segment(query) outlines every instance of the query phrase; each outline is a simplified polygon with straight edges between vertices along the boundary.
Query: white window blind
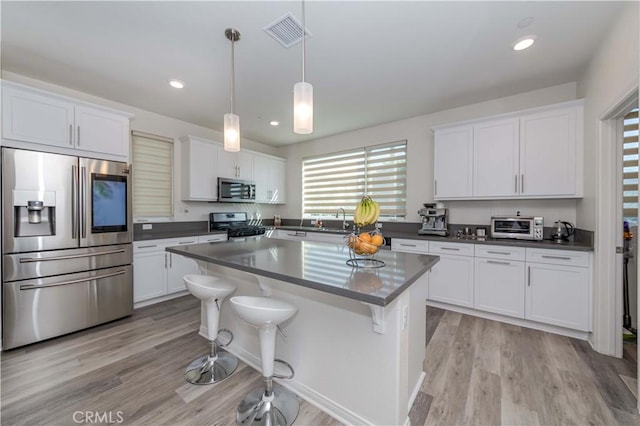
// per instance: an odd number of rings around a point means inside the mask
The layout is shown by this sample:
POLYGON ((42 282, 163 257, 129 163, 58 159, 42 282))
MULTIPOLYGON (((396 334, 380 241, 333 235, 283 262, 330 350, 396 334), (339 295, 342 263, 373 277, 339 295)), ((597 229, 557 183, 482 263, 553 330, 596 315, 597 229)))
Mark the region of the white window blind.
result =
POLYGON ((132 135, 133 152, 132 156, 133 170, 133 217, 173 217, 173 200, 172 196, 173 190, 173 139, 134 131, 132 135))
POLYGON ((336 214, 338 208, 343 207, 348 216, 353 216, 357 204, 363 195, 369 195, 381 206, 381 217, 387 221, 406 217, 406 162, 407 140, 391 143, 361 148, 360 149, 305 158, 302 163, 303 173, 303 217, 324 217, 336 214))
POLYGON ((623 216, 630 224, 635 225, 638 223, 638 189, 639 167, 639 126, 638 109, 635 109, 624 117, 623 174, 623 216))

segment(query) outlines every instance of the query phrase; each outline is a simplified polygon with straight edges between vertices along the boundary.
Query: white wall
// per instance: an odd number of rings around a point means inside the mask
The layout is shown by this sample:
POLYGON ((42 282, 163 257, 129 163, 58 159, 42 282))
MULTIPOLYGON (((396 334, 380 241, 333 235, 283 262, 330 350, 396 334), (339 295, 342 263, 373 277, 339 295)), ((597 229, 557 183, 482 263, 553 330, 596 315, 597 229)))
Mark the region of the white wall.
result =
MULTIPOLYGON (((576 83, 568 83, 560 85, 471 105, 371 127, 308 142, 279 148, 281 155, 288 158, 287 189, 288 205, 280 211, 283 217, 292 218, 301 216, 301 160, 305 157, 406 139, 408 144, 407 187, 407 221, 416 222, 421 218, 416 212, 424 202, 433 201, 433 167, 434 137, 431 128, 439 125, 552 104, 576 99, 576 83)), ((532 214, 548 216, 550 223, 560 218, 573 222, 576 218, 574 200, 544 200, 532 201, 528 200, 516 201, 459 201, 447 203, 450 209, 450 223, 488 224, 492 214, 511 214, 519 210, 524 214, 532 214)), ((321 126, 322 122, 314 125, 321 126)))
MULTIPOLYGON (((179 137, 186 135, 193 135, 219 142, 223 140, 221 132, 192 124, 172 118, 80 92, 6 71, 2 71, 2 78, 8 80, 89 102, 129 112, 135 115, 131 121, 131 130, 135 130, 150 133, 175 139, 174 146, 174 216, 173 221, 191 221, 208 220, 208 213, 214 211, 248 211, 251 215, 272 218, 278 207, 264 204, 231 204, 188 202, 181 202, 181 151, 179 137)), ((241 142, 243 148, 274 155, 277 155, 277 148, 243 138, 241 142)))
POLYGON ((612 26, 610 31, 592 58, 586 73, 577 85, 578 97, 585 97, 584 120, 585 125, 584 140, 585 158, 584 197, 577 205, 577 222, 582 229, 596 230, 596 207, 598 202, 596 198, 597 172, 597 161, 599 149, 597 135, 598 125, 602 115, 633 90, 637 89, 639 72, 639 11, 637 2, 629 2, 622 11, 618 19, 612 26))

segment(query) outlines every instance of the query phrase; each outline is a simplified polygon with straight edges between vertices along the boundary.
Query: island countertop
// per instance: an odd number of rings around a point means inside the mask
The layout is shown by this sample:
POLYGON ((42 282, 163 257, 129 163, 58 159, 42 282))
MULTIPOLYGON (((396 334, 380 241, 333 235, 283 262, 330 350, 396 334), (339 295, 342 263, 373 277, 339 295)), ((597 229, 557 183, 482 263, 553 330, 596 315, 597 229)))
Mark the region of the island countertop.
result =
POLYGON ((380 306, 387 306, 421 276, 433 267, 439 260, 439 256, 406 253, 380 250, 375 257, 384 262, 385 266, 378 268, 356 268, 345 264, 350 254, 347 246, 316 242, 283 240, 261 237, 219 242, 167 247, 168 252, 278 280, 380 306))

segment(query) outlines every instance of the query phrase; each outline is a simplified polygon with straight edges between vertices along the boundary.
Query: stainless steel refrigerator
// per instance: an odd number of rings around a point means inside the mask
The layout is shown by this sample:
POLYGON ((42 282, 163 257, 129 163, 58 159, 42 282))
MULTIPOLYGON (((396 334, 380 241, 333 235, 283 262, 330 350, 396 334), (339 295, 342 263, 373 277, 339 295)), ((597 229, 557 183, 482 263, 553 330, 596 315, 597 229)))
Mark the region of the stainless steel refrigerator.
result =
POLYGON ((57 336, 130 315, 133 307, 131 182, 128 167, 125 163, 9 148, 2 148, 2 346, 4 350, 57 336))

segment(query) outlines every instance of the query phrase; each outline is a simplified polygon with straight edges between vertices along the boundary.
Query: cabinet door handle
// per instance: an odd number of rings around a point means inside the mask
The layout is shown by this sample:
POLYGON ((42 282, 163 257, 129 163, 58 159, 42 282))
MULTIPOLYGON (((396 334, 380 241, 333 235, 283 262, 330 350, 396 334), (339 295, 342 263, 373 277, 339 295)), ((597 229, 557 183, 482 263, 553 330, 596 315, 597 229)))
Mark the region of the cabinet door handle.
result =
POLYGON ((514 176, 515 180, 515 188, 514 192, 517 193, 518 191, 518 176, 516 175, 514 176))
POLYGON ((73 143, 72 139, 73 135, 72 126, 73 125, 69 124, 69 144, 72 145, 73 143))
POLYGON ((137 247, 138 249, 147 248, 157 247, 157 245, 146 245, 144 246, 139 246, 137 247))
POLYGON ((415 244, 410 244, 403 243, 399 244, 400 246, 409 247, 417 247, 417 245, 415 244))
POLYGON ((528 278, 528 285, 530 288, 531 284, 531 266, 528 266, 528 274, 527 272, 528 278))
POLYGON ((173 254, 169 253, 169 260, 170 264, 169 267, 172 268, 172 255, 173 254))
POLYGON ((490 251, 487 251, 488 254, 492 254, 505 255, 511 255, 511 253, 507 252, 490 251))
POLYGON ((524 193, 524 174, 521 174, 521 193, 524 193))
POLYGON ((510 262, 497 261, 487 260, 486 262, 490 264, 508 265, 510 265, 510 262))
POLYGON ((77 129, 77 141, 76 141, 78 146, 80 146, 80 126, 78 126, 77 129))
POLYGON ((179 242, 178 244, 180 245, 189 244, 193 244, 196 242, 194 241, 188 241, 184 242, 179 242))
POLYGON ((561 260, 571 260, 571 257, 555 256, 547 255, 543 255, 540 257, 548 259, 561 260))
POLYGON ((165 262, 164 266, 166 270, 167 268, 167 253, 165 253, 165 262))
POLYGON ((435 180, 434 183, 434 194, 437 195, 437 180, 435 180))
POLYGON ((443 250, 460 251, 460 249, 458 248, 445 247, 441 247, 439 248, 443 250))

